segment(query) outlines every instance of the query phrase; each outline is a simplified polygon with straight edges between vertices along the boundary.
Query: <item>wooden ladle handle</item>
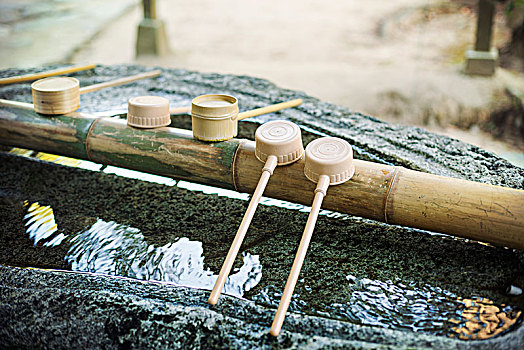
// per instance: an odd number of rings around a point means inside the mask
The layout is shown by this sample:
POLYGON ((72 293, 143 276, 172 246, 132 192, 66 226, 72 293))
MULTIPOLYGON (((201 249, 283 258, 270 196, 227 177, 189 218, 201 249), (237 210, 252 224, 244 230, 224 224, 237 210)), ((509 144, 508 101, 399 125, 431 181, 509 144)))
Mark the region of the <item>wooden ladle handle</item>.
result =
POLYGON ((321 175, 315 191, 315 195, 311 210, 303 233, 302 238, 287 281, 276 313, 269 333, 274 336, 278 336, 280 334, 281 328, 295 288, 307 251, 323 200, 325 196, 330 183, 329 176, 321 175))
POLYGON ((32 81, 47 77, 65 74, 92 69, 97 66, 94 64, 87 64, 89 65, 73 66, 68 67, 32 74, 22 75, 4 78, 0 78, 0 85, 10 84, 28 81, 32 81))
POLYGON ((234 116, 233 120, 242 120, 247 118, 274 112, 287 108, 295 107, 299 105, 303 102, 301 98, 292 100, 267 106, 240 113, 235 117, 234 116))
POLYGON ((247 209, 223 264, 218 277, 208 300, 209 304, 214 305, 218 302, 218 300, 235 260, 251 222, 270 177, 277 164, 277 157, 271 155, 267 160, 257 186, 247 209))
POLYGON ((15 101, 10 100, 0 99, 0 106, 5 107, 10 107, 29 110, 34 110, 34 105, 30 103, 27 103, 15 101))
POLYGON ((188 107, 177 107, 171 108, 169 109, 169 113, 172 115, 189 114, 191 111, 191 106, 186 106, 188 107))
POLYGON ((147 78, 151 78, 159 76, 161 74, 161 70, 155 70, 143 73, 131 76, 113 80, 102 83, 92 85, 80 88, 80 94, 88 93, 90 92, 97 91, 104 88, 122 85, 130 83, 139 80, 147 78))

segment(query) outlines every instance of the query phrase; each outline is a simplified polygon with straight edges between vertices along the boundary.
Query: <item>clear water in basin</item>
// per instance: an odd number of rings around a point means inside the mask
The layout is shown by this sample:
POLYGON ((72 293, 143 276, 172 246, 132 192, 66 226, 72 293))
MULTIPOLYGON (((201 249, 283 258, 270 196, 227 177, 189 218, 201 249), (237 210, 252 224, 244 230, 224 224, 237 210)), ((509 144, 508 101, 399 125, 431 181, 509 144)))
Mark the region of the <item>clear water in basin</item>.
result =
MULTIPOLYGON (((310 305, 308 301, 316 298, 319 291, 308 286, 305 278, 300 281, 289 311, 314 315, 367 325, 429 333, 468 340, 489 338, 509 331, 519 324, 522 315, 520 309, 515 305, 496 303, 481 295, 460 295, 433 285, 407 282, 399 279, 379 280, 355 276, 349 271, 342 271, 346 277, 345 282, 335 288, 341 289, 344 296, 343 300, 320 302, 310 305)), ((77 232, 69 232, 58 224, 61 218, 55 216, 52 206, 27 201, 23 203, 25 210, 24 221, 25 233, 34 243, 49 248, 64 245, 68 247, 65 258, 73 271, 89 272, 166 282, 188 287, 211 290, 219 272, 211 270, 206 263, 202 243, 182 236, 162 245, 151 244, 138 228, 98 218, 77 232)), ((226 284, 224 293, 238 297, 243 297, 265 306, 276 308, 281 296, 281 289, 269 284, 263 284, 264 272, 264 258, 247 250, 242 257, 242 265, 233 271, 226 284)), ((201 191, 244 200, 250 199, 248 195, 165 178, 112 167, 103 167, 93 163, 74 160, 38 153, 37 158, 64 164, 156 182, 168 186, 177 186, 196 191, 201 191)), ((288 209, 307 212, 310 208, 295 204, 266 198, 262 204, 280 206, 288 209)), ((324 211, 323 215, 344 220, 345 215, 324 211)))

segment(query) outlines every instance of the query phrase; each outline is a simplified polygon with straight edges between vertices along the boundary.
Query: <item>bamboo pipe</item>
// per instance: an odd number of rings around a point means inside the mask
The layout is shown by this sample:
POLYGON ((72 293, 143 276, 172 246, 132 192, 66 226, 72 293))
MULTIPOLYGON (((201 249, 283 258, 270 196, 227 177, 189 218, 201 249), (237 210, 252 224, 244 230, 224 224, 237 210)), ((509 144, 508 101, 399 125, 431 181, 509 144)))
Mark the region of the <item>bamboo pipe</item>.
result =
POLYGON ((89 65, 72 66, 38 73, 23 75, 16 76, 5 78, 0 78, 0 85, 12 84, 21 82, 32 81, 48 77, 77 72, 92 69, 96 67, 96 64, 87 64, 89 65))
POLYGON ((256 150, 255 155, 261 162, 265 162, 262 173, 251 200, 223 264, 212 291, 208 300, 211 305, 216 304, 238 253, 264 191, 271 176, 277 165, 286 165, 298 161, 302 156, 304 152, 301 136, 300 129, 297 125, 288 121, 281 120, 277 120, 266 123, 258 128, 255 134, 256 144, 256 150))
MULTIPOLYGON (((113 118, 97 118, 91 115, 76 113, 49 118, 28 110, 0 108, 0 143, 9 146, 28 148, 171 177, 236 190, 240 192, 252 193, 258 181, 260 162, 255 155, 255 143, 251 141, 234 139, 218 143, 206 143, 193 139, 191 131, 167 127, 156 129, 138 129, 127 127, 125 120, 113 118)), ((349 182, 331 188, 322 205, 326 209, 394 224, 438 232, 524 250, 524 191, 520 190, 428 174, 402 168, 354 159, 355 174, 349 182)), ((275 172, 265 191, 266 196, 307 205, 314 185, 303 176, 304 161, 300 160, 275 172)))
POLYGON ((317 183, 313 203, 302 237, 276 313, 269 333, 274 336, 279 335, 302 267, 304 262, 321 206, 323 200, 326 195, 330 185, 337 185, 348 181, 354 174, 355 169, 353 165, 353 153, 350 145, 344 140, 332 137, 324 137, 313 141, 307 146, 306 151, 304 174, 309 180, 317 183))
POLYGON ((292 100, 263 107, 254 109, 249 111, 239 113, 239 114, 231 119, 235 120, 241 120, 252 117, 270 113, 278 111, 284 109, 299 106, 303 102, 301 98, 292 100))

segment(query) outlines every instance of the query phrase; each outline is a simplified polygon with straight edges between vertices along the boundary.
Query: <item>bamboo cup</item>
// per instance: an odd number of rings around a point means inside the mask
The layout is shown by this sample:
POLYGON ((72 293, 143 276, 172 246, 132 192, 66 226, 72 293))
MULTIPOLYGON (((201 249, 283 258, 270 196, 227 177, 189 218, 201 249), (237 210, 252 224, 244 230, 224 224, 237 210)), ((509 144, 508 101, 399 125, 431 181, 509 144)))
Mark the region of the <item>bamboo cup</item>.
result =
POLYGON ((88 64, 90 65, 73 66, 37 73, 32 74, 22 75, 5 78, 0 78, 0 85, 4 85, 28 81, 35 81, 35 80, 58 75, 66 74, 92 69, 97 66, 94 64, 88 64))
POLYGON ((245 112, 239 113, 238 100, 233 96, 217 94, 200 95, 193 100, 191 109, 193 137, 203 141, 224 141, 232 138, 236 136, 238 132, 238 121, 251 117, 273 112, 283 109, 297 106, 302 103, 302 99, 297 99, 245 112))
POLYGON ((255 154, 258 160, 265 163, 260 178, 245 214, 231 246, 226 257, 208 301, 212 305, 216 304, 226 281, 250 224, 270 177, 277 165, 283 165, 290 164, 299 160, 302 156, 304 152, 302 144, 300 129, 297 125, 288 121, 279 120, 266 123, 258 128, 255 134, 256 144, 256 149, 255 154))
POLYGON ((129 99, 128 103, 127 124, 133 127, 140 128, 155 128, 169 125, 171 121, 170 117, 169 100, 165 98, 157 96, 140 96, 129 99))
POLYGON ((80 88, 79 82, 76 78, 68 77, 53 77, 41 79, 36 81, 31 85, 33 98, 34 110, 38 113, 49 115, 55 115, 66 114, 74 111, 80 107, 80 94, 96 91, 104 88, 127 84, 142 79, 156 77, 162 73, 159 69, 153 71, 139 74, 106 82, 92 85, 80 88))
POLYGON ((311 211, 308 218, 296 256, 293 263, 282 297, 270 330, 270 335, 277 336, 280 334, 281 328, 295 288, 307 251, 323 200, 327 193, 329 185, 335 185, 343 183, 347 181, 353 176, 355 169, 353 162, 353 153, 350 145, 344 140, 332 137, 325 137, 311 142, 306 148, 304 174, 311 181, 317 183, 316 189, 311 211))

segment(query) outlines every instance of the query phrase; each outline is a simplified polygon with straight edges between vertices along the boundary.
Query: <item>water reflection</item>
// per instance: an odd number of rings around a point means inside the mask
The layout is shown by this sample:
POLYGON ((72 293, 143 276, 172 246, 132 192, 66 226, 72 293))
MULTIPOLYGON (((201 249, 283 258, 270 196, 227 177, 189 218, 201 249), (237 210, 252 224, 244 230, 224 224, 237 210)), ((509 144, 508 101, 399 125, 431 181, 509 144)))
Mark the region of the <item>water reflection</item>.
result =
POLYGON ((34 240, 34 245, 41 241, 44 241, 43 246, 54 246, 60 244, 66 237, 61 233, 57 234, 57 225, 55 221, 53 210, 50 206, 42 206, 37 202, 30 204, 25 200, 24 205, 27 209, 27 213, 24 217, 24 220, 26 228, 26 232, 30 239, 34 240))
MULTIPOLYGON (((425 284, 404 283, 400 280, 390 281, 380 281, 348 275, 346 286, 339 286, 348 290, 344 303, 316 303, 315 309, 304 301, 315 296, 315 291, 303 285, 304 295, 294 294, 290 308, 292 312, 305 313, 357 323, 395 329, 405 329, 467 340, 486 339, 511 331, 518 324, 523 312, 513 306, 495 303, 485 298, 462 298, 441 288, 425 284)), ((24 220, 28 237, 33 240, 35 245, 55 246, 67 241, 70 247, 66 257, 74 271, 101 273, 148 280, 162 281, 195 288, 211 289, 217 277, 204 264, 202 243, 183 238, 159 247, 148 244, 139 229, 109 221, 98 219, 94 224, 75 234, 65 234, 58 229, 52 207, 25 201, 26 212, 24 220)), ((224 293, 241 297, 260 282, 262 267, 257 255, 244 254, 242 267, 228 278, 224 293)), ((250 299, 260 304, 277 308, 281 295, 281 290, 267 285, 250 299)), ((512 285, 507 294, 518 295, 523 291, 518 287, 512 285)))
POLYGON ((405 329, 428 332, 452 337, 458 334, 460 339, 486 339, 502 333, 510 329, 516 322, 522 313, 514 307, 502 305, 498 306, 486 298, 461 299, 453 293, 440 288, 425 284, 420 286, 414 283, 404 284, 400 280, 392 281, 380 281, 348 275, 350 295, 347 303, 331 305, 325 309, 331 315, 369 325, 375 325, 387 328, 405 329))
MULTIPOLYGON (((518 321, 522 312, 513 306, 495 305, 491 300, 484 298, 477 298, 467 299, 459 298, 453 293, 440 288, 427 285, 420 286, 415 283, 404 284, 400 280, 392 281, 381 281, 347 275, 348 285, 344 286, 349 293, 346 303, 338 303, 326 304, 315 302, 316 308, 311 307, 303 299, 314 297, 314 293, 308 285, 303 286, 305 293, 301 300, 301 294, 294 294, 290 307, 290 311, 298 313, 304 313, 347 321, 359 324, 377 326, 394 329, 405 329, 458 338, 466 340, 481 339, 487 339, 511 330, 518 321)), ((266 286, 251 298, 262 306, 277 307, 281 296, 281 291, 273 286, 266 286)))
MULTIPOLYGON (((107 222, 101 219, 81 232, 67 236, 62 233, 57 235, 57 226, 54 220, 53 209, 49 206, 42 206, 37 203, 30 204, 25 202, 28 212, 25 217, 26 231, 36 246, 39 241, 46 241, 43 246, 52 246, 60 244, 64 239, 68 240, 70 247, 65 259, 70 264, 73 271, 91 272, 135 278, 139 279, 161 281, 189 287, 211 290, 217 277, 213 272, 205 268, 204 261, 202 243, 183 238, 160 247, 148 244, 139 229, 116 223, 111 221, 107 222)), ((224 293, 235 296, 241 297, 248 291, 258 284, 262 276, 262 266, 257 255, 246 253, 243 258, 243 265, 228 278, 224 288, 224 293)))

